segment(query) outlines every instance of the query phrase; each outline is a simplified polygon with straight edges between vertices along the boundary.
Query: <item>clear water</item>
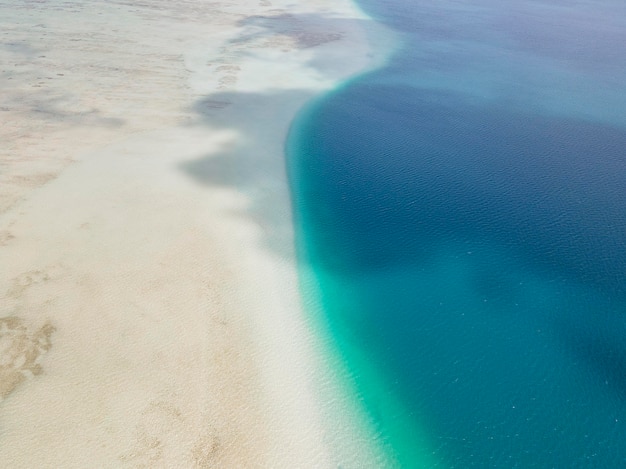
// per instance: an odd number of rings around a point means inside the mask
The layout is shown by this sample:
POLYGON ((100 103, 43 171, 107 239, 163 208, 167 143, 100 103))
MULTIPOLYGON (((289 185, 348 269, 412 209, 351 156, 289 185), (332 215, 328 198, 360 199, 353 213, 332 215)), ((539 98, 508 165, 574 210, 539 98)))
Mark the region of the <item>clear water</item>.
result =
POLYGON ((626 468, 626 6, 616 1, 454 1, 362 0, 364 10, 401 33, 405 44, 383 69, 354 79, 313 104, 293 127, 289 144, 289 165, 302 261, 313 267, 319 286, 324 318, 360 389, 360 397, 403 467, 559 467, 626 468))

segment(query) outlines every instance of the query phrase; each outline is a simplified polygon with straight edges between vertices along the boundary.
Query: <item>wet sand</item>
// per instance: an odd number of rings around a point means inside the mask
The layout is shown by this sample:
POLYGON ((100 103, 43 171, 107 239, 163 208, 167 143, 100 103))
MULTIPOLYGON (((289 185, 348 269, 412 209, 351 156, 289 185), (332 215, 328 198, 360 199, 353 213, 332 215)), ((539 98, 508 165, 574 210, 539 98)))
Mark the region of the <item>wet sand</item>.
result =
POLYGON ((75 4, 70 2, 0 2, 0 271, 0 457, 8 467, 360 467, 380 464, 378 448, 371 430, 343 396, 325 361, 321 339, 313 335, 299 298, 288 190, 284 170, 283 142, 291 120, 304 103, 348 76, 382 59, 383 46, 373 47, 378 31, 350 2, 315 1, 296 7, 285 1, 209 3, 152 1, 75 4))

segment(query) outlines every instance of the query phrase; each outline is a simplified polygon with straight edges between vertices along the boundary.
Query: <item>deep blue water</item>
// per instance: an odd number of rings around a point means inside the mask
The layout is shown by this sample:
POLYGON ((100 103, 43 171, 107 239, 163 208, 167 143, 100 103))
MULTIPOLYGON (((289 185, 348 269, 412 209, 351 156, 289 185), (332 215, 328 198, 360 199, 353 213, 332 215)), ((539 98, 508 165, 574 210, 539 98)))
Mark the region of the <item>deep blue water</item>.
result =
POLYGON ((614 1, 453 1, 361 0, 364 11, 401 34, 403 44, 383 69, 356 78, 314 103, 294 126, 289 143, 289 164, 301 259, 315 271, 324 318, 360 389, 360 397, 403 467, 558 467, 626 468, 626 6, 614 1))

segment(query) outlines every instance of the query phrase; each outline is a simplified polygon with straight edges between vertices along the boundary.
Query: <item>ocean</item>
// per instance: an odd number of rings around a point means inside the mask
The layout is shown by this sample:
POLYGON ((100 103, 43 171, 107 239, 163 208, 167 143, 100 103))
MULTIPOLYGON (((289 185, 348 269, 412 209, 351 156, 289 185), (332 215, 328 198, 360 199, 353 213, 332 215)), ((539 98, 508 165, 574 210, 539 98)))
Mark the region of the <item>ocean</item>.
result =
POLYGON ((314 272, 315 281, 304 284, 303 295, 316 298, 311 312, 324 323, 358 390, 358 397, 400 467, 478 468, 626 467, 626 42, 626 3, 615 1, 458 1, 360 0, 362 10, 397 33, 402 43, 382 68, 354 78, 312 103, 293 124, 287 147, 300 264, 314 272))

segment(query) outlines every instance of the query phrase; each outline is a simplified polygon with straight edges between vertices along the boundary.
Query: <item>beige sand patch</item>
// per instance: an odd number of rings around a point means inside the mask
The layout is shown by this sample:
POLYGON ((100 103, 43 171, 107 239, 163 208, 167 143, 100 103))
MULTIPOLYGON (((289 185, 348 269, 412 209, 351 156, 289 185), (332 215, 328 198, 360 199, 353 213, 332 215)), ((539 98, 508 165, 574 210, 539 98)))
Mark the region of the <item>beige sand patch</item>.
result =
POLYGON ((21 383, 27 379, 42 373, 43 369, 40 363, 42 357, 51 347, 51 336, 55 329, 49 322, 35 330, 28 328, 22 319, 13 316, 0 318, 0 401, 5 398, 21 383))

